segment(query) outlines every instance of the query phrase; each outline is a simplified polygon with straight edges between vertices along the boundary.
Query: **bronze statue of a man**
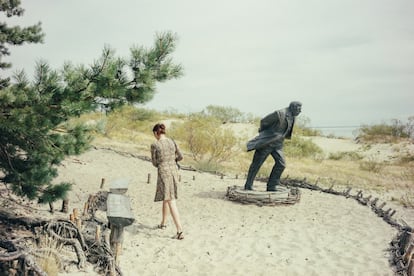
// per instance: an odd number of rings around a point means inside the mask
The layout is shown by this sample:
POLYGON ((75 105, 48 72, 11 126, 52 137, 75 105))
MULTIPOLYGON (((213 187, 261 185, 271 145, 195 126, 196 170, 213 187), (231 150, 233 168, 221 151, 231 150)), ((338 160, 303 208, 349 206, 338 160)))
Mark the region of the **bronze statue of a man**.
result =
POLYGON ((269 154, 274 158, 275 163, 267 183, 267 191, 276 191, 276 187, 280 182, 280 177, 286 166, 283 151, 283 143, 285 138, 290 140, 296 116, 300 114, 302 105, 299 101, 294 101, 289 104, 289 107, 276 111, 264 117, 260 122, 259 135, 247 142, 247 151, 255 150, 252 162, 249 169, 247 179, 245 185, 245 190, 253 190, 253 182, 257 173, 269 154))

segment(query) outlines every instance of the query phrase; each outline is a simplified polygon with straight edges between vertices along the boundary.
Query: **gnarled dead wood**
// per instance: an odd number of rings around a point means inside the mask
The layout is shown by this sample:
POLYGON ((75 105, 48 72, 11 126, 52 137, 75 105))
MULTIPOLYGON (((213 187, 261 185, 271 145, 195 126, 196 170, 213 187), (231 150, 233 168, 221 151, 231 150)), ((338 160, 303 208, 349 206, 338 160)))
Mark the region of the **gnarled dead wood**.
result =
POLYGON ((27 271, 33 271, 36 275, 43 276, 47 276, 47 273, 44 272, 36 262, 31 254, 28 253, 30 250, 17 245, 13 241, 9 240, 0 240, 0 247, 7 249, 8 252, 0 254, 0 259, 1 263, 10 262, 16 260, 23 264, 24 272, 26 276, 27 271))
POLYGON ((47 233, 60 243, 65 245, 69 245, 73 247, 76 253, 78 260, 78 268, 84 268, 86 264, 86 258, 85 254, 83 250, 87 250, 87 246, 83 238, 83 236, 80 232, 77 226, 70 221, 61 220, 49 223, 45 226, 47 233))

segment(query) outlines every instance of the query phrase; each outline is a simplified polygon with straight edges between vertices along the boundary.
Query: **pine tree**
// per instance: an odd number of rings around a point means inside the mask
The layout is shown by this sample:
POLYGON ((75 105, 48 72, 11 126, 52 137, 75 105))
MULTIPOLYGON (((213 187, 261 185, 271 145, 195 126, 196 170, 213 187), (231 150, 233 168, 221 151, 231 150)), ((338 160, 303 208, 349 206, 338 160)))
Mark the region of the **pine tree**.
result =
MULTIPOLYGON (((4 22, 0 22, 0 70, 2 69, 9 68, 12 64, 2 61, 3 56, 7 56, 10 55, 8 45, 21 45, 25 43, 38 43, 43 41, 44 34, 41 31, 41 23, 27 27, 22 28, 19 26, 10 27, 4 22)), ((5 14, 7 17, 18 16, 23 16, 24 10, 20 6, 20 0, 0 0, 0 12, 5 14)), ((8 86, 10 79, 8 78, 0 78, 0 89, 8 86)))
MULTIPOLYGON (((132 47, 129 59, 117 57, 113 49, 105 47, 101 57, 90 66, 66 63, 61 70, 54 70, 45 62, 36 63, 34 78, 31 82, 23 71, 16 73, 12 80, 4 81, 0 93, 0 181, 14 193, 19 196, 38 200, 43 203, 49 203, 64 198, 71 187, 70 183, 52 184, 52 180, 57 176, 57 167, 66 156, 80 153, 87 149, 91 140, 87 127, 83 125, 69 126, 67 123, 69 119, 95 110, 100 103, 104 102, 109 111, 126 104, 144 103, 152 99, 157 82, 162 82, 182 75, 182 66, 173 63, 171 55, 175 48, 177 37, 170 32, 156 34, 154 46, 150 48, 132 47)), ((10 54, 4 44, 12 42, 18 44, 15 38, 22 29, 17 27, 9 28, 1 22, 1 57, 10 54)), ((28 31, 19 34, 25 38, 19 41, 40 42, 42 37, 40 23, 28 31)), ((0 11, 18 15, 22 12, 19 1, 0 1, 0 11)), ((0 69, 9 66, 3 64, 0 69)))

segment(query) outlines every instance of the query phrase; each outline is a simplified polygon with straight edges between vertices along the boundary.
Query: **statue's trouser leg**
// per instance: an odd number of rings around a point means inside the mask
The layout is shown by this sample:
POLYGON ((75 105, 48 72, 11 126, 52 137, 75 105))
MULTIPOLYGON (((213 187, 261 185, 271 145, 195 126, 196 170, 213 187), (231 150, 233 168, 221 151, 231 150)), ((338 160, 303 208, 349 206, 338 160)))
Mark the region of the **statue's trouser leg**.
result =
POLYGON ((249 169, 245 185, 245 189, 247 190, 251 190, 253 185, 253 182, 260 168, 270 153, 270 151, 265 149, 260 149, 262 150, 256 150, 254 154, 252 162, 249 169))
POLYGON ((280 184, 280 178, 286 166, 284 155, 282 150, 274 150, 271 154, 275 161, 275 165, 273 166, 272 171, 269 177, 269 179, 267 185, 267 190, 270 191, 275 191, 278 184, 280 184))

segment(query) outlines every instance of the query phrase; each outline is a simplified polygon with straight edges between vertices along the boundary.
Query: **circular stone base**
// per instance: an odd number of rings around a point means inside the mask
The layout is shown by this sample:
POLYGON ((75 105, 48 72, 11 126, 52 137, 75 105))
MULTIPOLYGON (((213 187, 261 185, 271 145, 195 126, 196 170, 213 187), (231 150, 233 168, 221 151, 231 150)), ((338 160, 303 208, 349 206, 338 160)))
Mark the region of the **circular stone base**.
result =
POLYGON ((266 186, 263 187, 260 185, 254 187, 254 190, 245 190, 244 187, 236 186, 232 186, 228 187, 226 197, 230 200, 239 202, 245 204, 255 204, 261 206, 267 205, 268 206, 272 206, 282 204, 294 204, 300 200, 300 190, 295 187, 288 187, 281 185, 276 186, 276 191, 266 191, 266 186))

